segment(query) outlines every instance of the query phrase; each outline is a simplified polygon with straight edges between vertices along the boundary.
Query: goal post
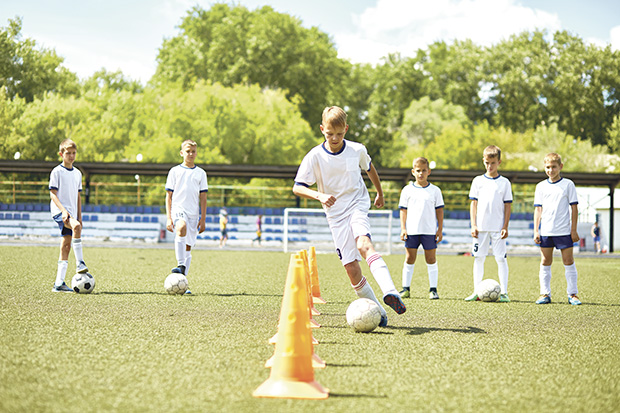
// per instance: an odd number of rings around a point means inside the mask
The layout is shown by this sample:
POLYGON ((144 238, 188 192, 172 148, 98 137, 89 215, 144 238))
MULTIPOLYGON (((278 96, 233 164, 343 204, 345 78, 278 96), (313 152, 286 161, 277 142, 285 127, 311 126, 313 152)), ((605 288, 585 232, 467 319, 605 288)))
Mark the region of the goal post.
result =
MULTIPOLYGON (((288 253, 290 249, 305 249, 312 245, 320 252, 329 252, 334 251, 334 245, 325 214, 323 209, 305 208, 285 208, 283 220, 283 252, 288 253)), ((378 252, 388 255, 392 253, 392 245, 394 241, 393 220, 393 210, 370 210, 369 214, 373 245, 378 252)))

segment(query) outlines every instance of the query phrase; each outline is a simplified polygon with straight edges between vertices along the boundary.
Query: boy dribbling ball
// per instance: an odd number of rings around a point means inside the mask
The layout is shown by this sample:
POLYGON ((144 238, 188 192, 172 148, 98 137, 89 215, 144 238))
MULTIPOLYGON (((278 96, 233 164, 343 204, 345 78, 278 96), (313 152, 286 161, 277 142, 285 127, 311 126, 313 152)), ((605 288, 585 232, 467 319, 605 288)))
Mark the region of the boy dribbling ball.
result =
POLYGON ((548 153, 544 159, 544 168, 548 179, 541 182, 536 186, 534 202, 534 241, 541 246, 541 262, 539 275, 540 289, 540 296, 535 304, 549 304, 551 300, 551 267, 553 260, 553 248, 560 249, 566 275, 568 302, 572 305, 580 305, 577 284, 578 275, 573 256, 573 243, 580 240, 577 230, 578 208, 578 200, 575 186, 572 181, 559 175, 564 165, 559 154, 555 153, 548 153))

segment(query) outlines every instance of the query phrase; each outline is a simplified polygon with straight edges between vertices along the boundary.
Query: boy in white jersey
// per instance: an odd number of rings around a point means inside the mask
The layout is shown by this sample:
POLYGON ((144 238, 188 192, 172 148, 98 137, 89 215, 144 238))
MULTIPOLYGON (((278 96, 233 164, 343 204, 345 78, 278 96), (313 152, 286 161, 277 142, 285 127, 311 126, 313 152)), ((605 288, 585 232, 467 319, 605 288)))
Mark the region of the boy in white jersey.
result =
POLYGON ((402 281, 403 289, 400 293, 401 297, 406 298, 410 297, 410 287, 419 245, 423 245, 429 280, 429 299, 438 299, 437 285, 438 281, 438 268, 436 260, 436 253, 437 243, 442 240, 444 202, 441 191, 438 187, 428 182, 428 177, 431 173, 428 160, 422 156, 413 161, 412 174, 415 178, 415 182, 408 185, 402 189, 399 202, 401 229, 400 239, 405 241, 406 255, 402 273, 402 281))
POLYGON ((196 243, 197 234, 205 231, 206 219, 207 193, 208 189, 206 172, 201 168, 195 165, 195 161, 197 154, 197 143, 191 140, 185 140, 182 144, 180 154, 183 158, 183 163, 174 167, 169 171, 165 185, 166 195, 167 230, 175 233, 175 254, 178 265, 172 269, 172 273, 180 273, 188 276, 192 256, 191 249, 196 243))
MULTIPOLYGON (((508 179, 500 175, 498 169, 501 162, 501 149, 493 144, 483 150, 483 163, 486 170, 485 174, 475 177, 471 186, 469 196, 471 200, 470 210, 471 232, 473 239, 472 254, 474 258, 473 274, 474 290, 484 277, 484 264, 491 242, 494 256, 498 266, 498 272, 501 289, 499 302, 510 302, 507 294, 508 276, 508 266, 506 256, 506 241, 511 210, 512 197, 511 184, 508 179)), ((464 300, 469 301, 475 301, 479 300, 475 292, 464 300)))
MULTIPOLYGON (((348 130, 347 115, 341 108, 333 106, 324 108, 320 129, 326 141, 312 149, 304 158, 298 170, 293 191, 295 195, 320 201, 325 212, 338 255, 346 271, 352 286, 359 298, 368 298, 379 303, 372 289, 362 274, 359 262, 362 258, 366 260, 375 279, 383 292, 383 301, 399 314, 405 313, 406 308, 395 287, 387 266, 381 256, 376 252, 372 243, 368 212, 370 208, 370 198, 361 173, 361 168, 366 171, 377 192, 374 205, 380 209, 384 204, 383 194, 380 180, 365 147, 361 144, 343 139, 348 130), (317 190, 309 189, 316 182, 317 190)), ((381 326, 387 326, 387 314, 380 304, 382 315, 381 326)))
POLYGON ((72 292, 65 282, 66 273, 68 268, 68 259, 72 245, 76 261, 76 272, 85 274, 88 270, 83 258, 81 235, 82 228, 81 207, 82 173, 73 166, 77 153, 77 145, 70 139, 65 139, 60 143, 59 154, 62 158, 62 163, 51 171, 49 184, 50 196, 50 209, 52 217, 59 227, 62 234, 56 280, 53 287, 52 292, 72 292))
POLYGON ((541 262, 539 275, 540 289, 540 296, 535 304, 547 304, 551 302, 551 291, 550 287, 553 252, 554 247, 560 250, 565 270, 565 277, 567 281, 567 288, 568 302, 573 305, 581 305, 578 295, 577 281, 578 275, 573 257, 573 243, 579 241, 579 236, 577 232, 578 202, 575 186, 571 180, 560 177, 560 172, 563 167, 560 155, 550 152, 544 159, 545 174, 550 178, 536 185, 534 204, 535 208, 534 217, 534 241, 541 246, 541 262))

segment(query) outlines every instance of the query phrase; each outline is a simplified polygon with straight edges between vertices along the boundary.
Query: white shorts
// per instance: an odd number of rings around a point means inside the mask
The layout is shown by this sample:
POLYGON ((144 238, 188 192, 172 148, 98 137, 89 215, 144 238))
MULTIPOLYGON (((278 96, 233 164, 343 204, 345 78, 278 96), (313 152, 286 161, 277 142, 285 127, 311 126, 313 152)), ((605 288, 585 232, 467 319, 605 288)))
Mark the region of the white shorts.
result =
POLYGON ((370 223, 367 210, 361 210, 355 209, 347 216, 338 221, 328 221, 337 253, 343 265, 356 261, 361 261, 362 257, 357 248, 356 239, 360 236, 371 236, 370 227, 370 223))
POLYGON ((186 245, 193 247, 196 243, 197 236, 198 232, 198 219, 193 218, 189 218, 184 211, 180 210, 172 211, 172 217, 174 226, 176 226, 177 221, 182 220, 186 222, 186 245))
POLYGON ((506 257, 506 240, 501 238, 501 233, 496 231, 494 232, 480 231, 477 238, 473 238, 472 251, 472 255, 475 257, 485 257, 488 255, 489 245, 492 244, 493 254, 496 257, 506 257))

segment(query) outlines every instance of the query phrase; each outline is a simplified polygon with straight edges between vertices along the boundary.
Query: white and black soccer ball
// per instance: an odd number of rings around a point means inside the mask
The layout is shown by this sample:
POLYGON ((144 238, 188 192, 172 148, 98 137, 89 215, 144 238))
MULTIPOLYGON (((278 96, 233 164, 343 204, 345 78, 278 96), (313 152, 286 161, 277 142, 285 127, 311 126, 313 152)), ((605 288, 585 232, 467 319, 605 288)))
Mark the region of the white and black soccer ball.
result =
POLYGON ((77 273, 73 276, 71 285, 73 290, 77 293, 83 294, 87 294, 92 292, 95 286, 95 279, 93 275, 89 273, 77 273))
POLYGON ((485 279, 479 283, 477 287, 475 292, 480 300, 487 302, 492 302, 497 301, 500 295, 501 291, 500 284, 496 281, 492 279, 485 279))
POLYGON ((184 294, 188 289, 188 281, 185 275, 178 273, 172 273, 166 277, 164 284, 164 287, 168 293, 174 295, 179 294, 184 294))
POLYGON ((379 305, 373 300, 366 298, 359 298, 350 304, 346 312, 346 319, 348 324, 357 332, 370 332, 377 328, 381 320, 381 311, 379 305))

